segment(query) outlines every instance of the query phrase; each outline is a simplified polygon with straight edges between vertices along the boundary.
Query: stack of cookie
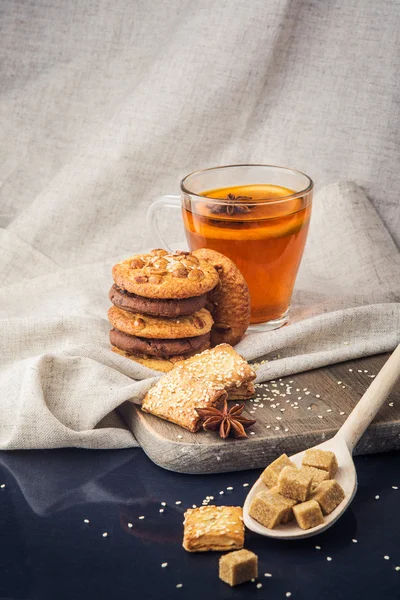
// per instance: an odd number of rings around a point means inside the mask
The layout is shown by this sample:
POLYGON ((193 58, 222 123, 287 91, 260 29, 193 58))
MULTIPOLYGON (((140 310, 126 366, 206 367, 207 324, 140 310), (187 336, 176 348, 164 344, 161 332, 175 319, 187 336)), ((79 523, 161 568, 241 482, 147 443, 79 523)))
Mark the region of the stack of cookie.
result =
POLYGON ((241 340, 250 322, 250 297, 248 287, 240 271, 229 258, 213 250, 201 249, 192 253, 181 251, 169 253, 161 248, 146 254, 135 255, 113 266, 114 284, 110 291, 109 297, 114 306, 110 308, 108 315, 113 328, 109 336, 114 351, 156 370, 166 372, 172 369, 175 363, 201 352, 209 347, 224 343, 235 345, 241 340))
POLYGON ((208 348, 210 344, 210 333, 213 323, 212 314, 205 308, 208 293, 217 286, 219 279, 216 269, 205 260, 186 252, 178 252, 171 254, 164 250, 158 249, 146 254, 136 255, 115 265, 113 269, 114 284, 110 291, 109 297, 114 306, 109 309, 108 316, 113 328, 110 333, 110 341, 115 351, 154 369, 165 372, 171 369, 176 362, 187 358, 208 348))

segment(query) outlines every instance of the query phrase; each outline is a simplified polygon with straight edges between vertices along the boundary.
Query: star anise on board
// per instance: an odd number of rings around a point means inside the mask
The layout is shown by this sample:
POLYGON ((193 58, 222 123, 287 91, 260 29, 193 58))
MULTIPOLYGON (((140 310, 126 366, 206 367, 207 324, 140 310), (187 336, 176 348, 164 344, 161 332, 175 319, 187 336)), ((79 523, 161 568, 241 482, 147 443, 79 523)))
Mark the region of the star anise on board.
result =
POLYGON ((222 410, 213 407, 201 408, 195 408, 196 411, 203 421, 203 429, 208 430, 215 431, 219 430, 220 437, 225 439, 231 434, 235 437, 241 439, 248 437, 245 431, 245 429, 255 424, 256 421, 241 416, 245 406, 237 404, 229 409, 226 398, 224 398, 222 410))
POLYGON ((246 196, 236 196, 230 192, 225 199, 221 199, 229 202, 227 204, 217 203, 208 205, 209 211, 213 214, 222 214, 226 212, 230 217, 236 213, 239 214, 244 214, 250 212, 250 207, 244 204, 234 204, 240 202, 238 203, 248 200, 252 200, 252 197, 246 196))

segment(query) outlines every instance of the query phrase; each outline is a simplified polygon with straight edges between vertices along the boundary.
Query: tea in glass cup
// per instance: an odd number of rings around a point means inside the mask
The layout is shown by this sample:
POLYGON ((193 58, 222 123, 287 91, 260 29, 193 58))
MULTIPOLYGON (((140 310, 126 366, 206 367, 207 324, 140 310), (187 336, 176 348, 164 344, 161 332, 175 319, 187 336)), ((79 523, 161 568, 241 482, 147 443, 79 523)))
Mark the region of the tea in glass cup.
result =
MULTIPOLYGON (((188 244, 191 250, 204 247, 219 251, 233 260, 244 275, 249 287, 251 298, 251 323, 259 325, 256 329, 273 329, 281 326, 287 322, 293 288, 305 245, 310 221, 313 183, 309 177, 295 170, 265 165, 236 165, 205 170, 188 175, 181 183, 181 198, 168 197, 153 204, 149 211, 149 219, 154 233, 154 214, 162 206, 180 206, 188 244)), ((154 241, 160 242, 159 232, 155 230, 154 241)))

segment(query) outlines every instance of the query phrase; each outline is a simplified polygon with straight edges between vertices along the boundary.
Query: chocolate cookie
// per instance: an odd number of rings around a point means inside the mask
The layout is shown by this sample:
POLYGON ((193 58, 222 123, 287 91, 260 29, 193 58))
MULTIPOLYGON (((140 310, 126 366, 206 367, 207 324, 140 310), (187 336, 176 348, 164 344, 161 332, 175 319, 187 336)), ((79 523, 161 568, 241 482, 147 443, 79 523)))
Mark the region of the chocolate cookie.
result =
POLYGON ((188 316, 182 316, 175 319, 160 318, 140 313, 131 313, 115 306, 111 306, 108 312, 108 318, 114 328, 126 334, 145 338, 166 339, 174 339, 200 336, 210 332, 213 321, 211 315, 208 310, 204 308, 188 316))
POLYGON ((113 304, 129 312, 138 313, 170 318, 189 315, 205 307, 207 297, 206 294, 190 298, 178 299, 160 299, 148 298, 134 294, 122 289, 114 284, 109 293, 109 298, 113 304))
POLYGON ((223 343, 234 345, 241 340, 250 322, 250 296, 247 284, 239 269, 229 258, 214 250, 204 248, 194 251, 193 255, 207 262, 215 268, 219 275, 219 283, 213 290, 208 293, 208 302, 207 307, 211 312, 214 322, 211 333, 211 345, 214 346, 223 343))
POLYGON ((112 328, 110 332, 110 343, 114 346, 131 354, 143 354, 160 358, 168 358, 172 356, 186 354, 190 352, 201 351, 209 342, 210 334, 208 333, 199 336, 179 339, 151 339, 132 336, 112 328))
POLYGON ((112 270, 114 281, 118 287, 137 295, 149 298, 168 299, 179 299, 200 296, 208 292, 218 284, 218 274, 211 264, 187 252, 176 252, 170 255, 166 250, 158 249, 152 251, 148 254, 135 255, 115 265, 112 270))
POLYGON ((198 351, 186 354, 187 355, 179 355, 172 357, 168 359, 163 359, 154 357, 146 356, 141 356, 133 354, 130 354, 116 347, 112 347, 112 350, 116 353, 129 359, 135 362, 137 362, 151 369, 165 373, 173 369, 176 364, 208 348, 210 344, 206 344, 205 347, 198 351))

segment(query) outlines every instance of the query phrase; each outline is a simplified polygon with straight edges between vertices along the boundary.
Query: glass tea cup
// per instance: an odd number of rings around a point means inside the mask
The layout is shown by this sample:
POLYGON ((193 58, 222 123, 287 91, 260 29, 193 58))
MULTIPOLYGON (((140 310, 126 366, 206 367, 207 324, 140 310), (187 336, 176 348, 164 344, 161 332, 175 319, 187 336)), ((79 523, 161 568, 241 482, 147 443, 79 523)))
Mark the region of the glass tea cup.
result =
POLYGON ((256 330, 267 330, 279 328, 287 322, 294 285, 307 237, 311 213, 313 182, 307 175, 296 170, 273 165, 231 165, 202 170, 187 175, 181 182, 181 196, 164 196, 152 204, 147 211, 147 223, 154 245, 169 248, 158 228, 157 217, 160 210, 166 208, 179 208, 183 219, 186 237, 190 250, 209 248, 220 252, 234 261, 248 282, 251 298, 251 322, 256 330))

